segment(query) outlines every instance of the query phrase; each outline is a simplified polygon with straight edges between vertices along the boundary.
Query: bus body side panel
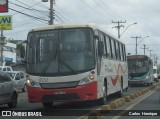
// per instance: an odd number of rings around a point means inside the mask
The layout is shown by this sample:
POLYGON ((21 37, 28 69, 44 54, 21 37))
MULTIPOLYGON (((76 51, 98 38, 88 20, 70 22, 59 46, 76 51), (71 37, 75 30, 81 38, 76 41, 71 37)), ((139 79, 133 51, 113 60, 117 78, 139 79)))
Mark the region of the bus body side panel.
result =
POLYGON ((128 86, 128 82, 127 63, 125 62, 121 62, 107 59, 103 59, 102 63, 101 64, 100 75, 98 77, 98 98, 101 98, 103 95, 103 87, 105 77, 107 80, 107 95, 109 95, 117 92, 120 91, 121 85, 121 79, 123 79, 123 89, 126 89, 128 86))

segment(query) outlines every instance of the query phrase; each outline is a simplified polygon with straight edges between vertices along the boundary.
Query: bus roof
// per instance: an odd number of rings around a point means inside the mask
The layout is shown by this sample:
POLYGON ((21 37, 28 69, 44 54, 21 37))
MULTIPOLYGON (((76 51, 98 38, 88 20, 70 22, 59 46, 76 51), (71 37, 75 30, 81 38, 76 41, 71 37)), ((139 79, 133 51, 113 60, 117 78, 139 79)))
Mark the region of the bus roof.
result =
POLYGON ((69 24, 60 24, 48 25, 35 28, 31 29, 29 32, 39 31, 46 30, 54 29, 69 28, 78 28, 76 27, 81 28, 86 28, 84 27, 88 28, 92 28, 94 30, 99 30, 107 34, 111 37, 118 41, 124 44, 122 41, 120 41, 120 39, 114 36, 110 33, 103 29, 97 26, 95 25, 97 24, 91 23, 69 23, 71 24, 67 23, 69 24))
POLYGON ((147 55, 139 54, 135 54, 134 55, 130 55, 126 56, 129 57, 136 56, 134 57, 138 56, 142 56, 145 57, 143 56, 149 57, 147 55))
POLYGON ((138 55, 130 55, 126 56, 130 59, 133 58, 142 58, 146 57, 150 58, 146 55, 140 55, 136 54, 138 55))

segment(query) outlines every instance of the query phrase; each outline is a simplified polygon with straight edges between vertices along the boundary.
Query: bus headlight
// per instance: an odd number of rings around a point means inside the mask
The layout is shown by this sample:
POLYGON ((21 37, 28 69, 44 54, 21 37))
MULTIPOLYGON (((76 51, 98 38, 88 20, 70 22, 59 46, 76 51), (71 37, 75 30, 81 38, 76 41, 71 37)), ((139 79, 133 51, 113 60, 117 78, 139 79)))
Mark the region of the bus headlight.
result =
POLYGON ((94 80, 94 75, 90 75, 89 78, 90 80, 94 80))
POLYGON ((82 79, 81 79, 78 85, 84 85, 94 81, 95 77, 94 75, 94 71, 93 71, 89 74, 90 75, 86 77, 82 79))
POLYGON ((150 78, 148 77, 150 76, 146 76, 146 79, 150 78))
POLYGON ((78 85, 83 85, 89 83, 89 78, 85 77, 86 78, 81 79, 78 85))
POLYGON ((39 83, 34 81, 30 79, 27 79, 26 82, 26 84, 32 87, 40 87, 39 83))
POLYGON ((157 75, 154 75, 154 78, 157 78, 157 75))

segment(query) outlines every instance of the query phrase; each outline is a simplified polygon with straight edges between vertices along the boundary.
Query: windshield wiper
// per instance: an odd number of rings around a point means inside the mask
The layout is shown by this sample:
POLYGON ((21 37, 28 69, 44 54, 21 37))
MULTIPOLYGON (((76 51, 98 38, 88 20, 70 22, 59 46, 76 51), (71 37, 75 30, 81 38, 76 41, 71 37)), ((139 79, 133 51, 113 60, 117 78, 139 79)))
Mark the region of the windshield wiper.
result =
POLYGON ((70 70, 75 73, 77 73, 74 69, 63 61, 61 60, 59 60, 59 63, 63 64, 64 66, 70 70))
POLYGON ((43 73, 47 73, 46 72, 51 64, 52 64, 53 61, 54 63, 57 57, 57 47, 56 49, 55 56, 54 54, 52 58, 51 56, 51 62, 48 62, 41 71, 41 75, 43 73))

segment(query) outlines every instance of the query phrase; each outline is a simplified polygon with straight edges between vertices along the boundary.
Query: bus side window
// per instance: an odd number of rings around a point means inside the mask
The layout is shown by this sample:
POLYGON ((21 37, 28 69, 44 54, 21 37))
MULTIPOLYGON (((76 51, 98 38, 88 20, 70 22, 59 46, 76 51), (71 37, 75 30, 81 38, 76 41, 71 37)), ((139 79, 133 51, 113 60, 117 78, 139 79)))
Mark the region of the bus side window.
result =
POLYGON ((123 44, 122 47, 123 57, 123 61, 126 61, 126 57, 125 46, 123 44))
POLYGON ((113 54, 112 47, 111 38, 109 36, 109 41, 111 54, 111 58, 113 59, 113 54))
POLYGON ((104 34, 102 32, 98 32, 100 33, 100 39, 98 40, 103 41, 104 47, 104 55, 106 58, 106 50, 105 39, 104 34))
POLYGON ((120 58, 123 62, 123 51, 122 53, 123 49, 122 51, 122 45, 123 44, 119 43, 119 48, 120 54, 120 58))
POLYGON ((115 46, 114 39, 111 39, 112 52, 112 58, 115 59, 116 59, 115 48, 115 46))
POLYGON ((123 48, 123 44, 121 44, 121 48, 122 54, 122 61, 124 61, 124 53, 123 48))
POLYGON ((115 48, 116 52, 115 50, 116 55, 116 59, 119 60, 120 60, 120 55, 119 50, 118 43, 119 42, 115 41, 115 48))
POLYGON ((118 45, 119 53, 118 51, 119 55, 119 60, 121 60, 121 53, 120 49, 121 51, 120 47, 120 43, 118 41, 118 45))
POLYGON ((126 55, 125 45, 123 45, 124 53, 124 60, 126 61, 127 60, 126 55))
POLYGON ((109 37, 107 36, 105 36, 106 41, 106 45, 107 53, 106 51, 107 55, 106 53, 107 57, 109 57, 110 59, 111 55, 111 51, 110 47, 111 49, 110 44, 109 37))

